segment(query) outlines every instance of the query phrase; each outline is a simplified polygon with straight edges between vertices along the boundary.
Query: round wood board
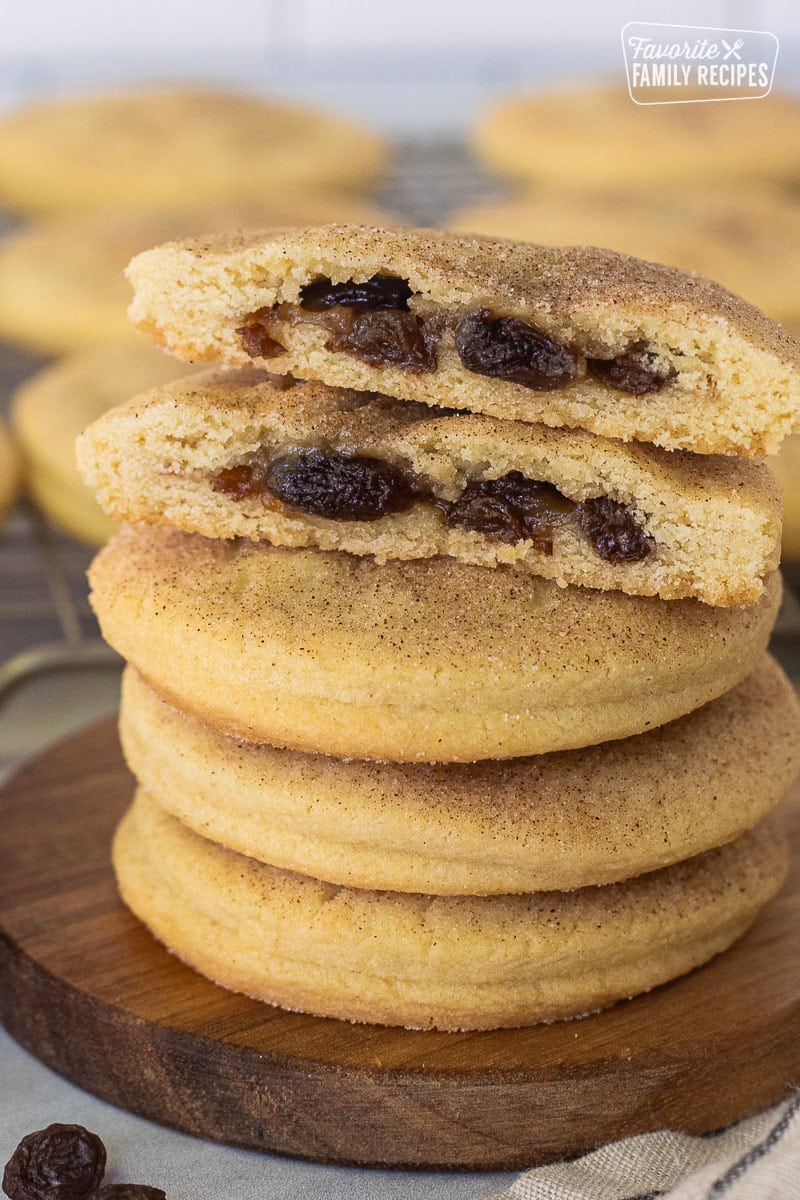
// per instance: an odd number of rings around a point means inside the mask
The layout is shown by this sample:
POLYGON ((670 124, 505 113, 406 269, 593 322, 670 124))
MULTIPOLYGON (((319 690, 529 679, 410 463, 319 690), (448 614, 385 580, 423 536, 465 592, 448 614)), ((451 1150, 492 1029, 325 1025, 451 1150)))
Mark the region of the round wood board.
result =
MULTIPOLYGON (((89 1091, 145 1117, 215 1140, 327 1162, 454 1169, 513 1169, 580 1153, 618 1136, 666 1127, 706 1133, 775 1102, 800 1081, 800 871, 733 950, 677 982, 583 1020, 491 1033, 449 1034, 357 1025, 285 1012, 220 989, 173 958, 119 902, 109 860, 111 832, 134 790, 111 721, 106 721, 70 738, 28 765, 0 794, 0 1019, 18 1041, 52 1068, 89 1091)), ((795 838, 800 837, 800 804, 787 809, 795 838)))

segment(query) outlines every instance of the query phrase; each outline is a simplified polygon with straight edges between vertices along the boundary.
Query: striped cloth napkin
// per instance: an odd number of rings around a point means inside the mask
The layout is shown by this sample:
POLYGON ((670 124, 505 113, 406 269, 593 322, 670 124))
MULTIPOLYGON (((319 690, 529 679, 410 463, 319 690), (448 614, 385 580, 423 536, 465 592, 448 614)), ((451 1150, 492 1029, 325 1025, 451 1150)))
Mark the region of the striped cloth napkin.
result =
POLYGON ((519 1176, 508 1189, 495 1195, 492 1200, 687 1200, 800 1200, 800 1092, 782 1105, 759 1114, 721 1132, 703 1137, 665 1131, 635 1136, 605 1146, 577 1160, 534 1168, 519 1176))

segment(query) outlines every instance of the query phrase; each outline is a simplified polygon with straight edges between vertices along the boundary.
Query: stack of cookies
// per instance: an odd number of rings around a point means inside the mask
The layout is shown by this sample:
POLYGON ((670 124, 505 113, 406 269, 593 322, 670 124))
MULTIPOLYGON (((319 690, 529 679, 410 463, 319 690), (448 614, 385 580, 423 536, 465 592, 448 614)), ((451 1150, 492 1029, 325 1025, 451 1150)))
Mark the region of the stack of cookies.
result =
POLYGON ((79 465, 111 517, 127 522, 92 567, 93 603, 107 640, 128 659, 121 718, 123 748, 140 787, 115 839, 115 868, 125 902, 173 952, 218 983, 283 1007, 354 1020, 451 1030, 512 1026, 586 1013, 670 980, 728 947, 782 884, 787 851, 776 808, 800 766, 800 716, 793 691, 765 649, 779 603, 780 490, 759 459, 800 423, 800 349, 759 312, 711 282, 597 248, 556 249, 422 232, 334 226, 258 236, 174 243, 140 255, 131 265, 134 321, 178 357, 227 367, 166 384, 105 415, 79 438, 79 465))

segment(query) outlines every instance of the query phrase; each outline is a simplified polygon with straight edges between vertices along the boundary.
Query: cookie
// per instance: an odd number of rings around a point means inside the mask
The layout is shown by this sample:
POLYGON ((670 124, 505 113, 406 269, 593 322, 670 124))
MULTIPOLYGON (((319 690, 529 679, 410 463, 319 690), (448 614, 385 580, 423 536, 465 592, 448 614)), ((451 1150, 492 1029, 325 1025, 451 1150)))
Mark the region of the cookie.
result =
POLYGON ((388 151, 383 140, 354 122, 313 109, 240 94, 176 87, 45 101, 10 114, 0 125, 0 195, 9 206, 40 211, 63 211, 104 205, 149 208, 195 204, 199 196, 208 204, 248 199, 262 202, 290 188, 321 185, 353 187, 372 184, 385 165, 388 151))
POLYGON ((431 761, 467 761, 537 754, 625 737, 667 722, 726 692, 750 673, 765 647, 780 598, 780 578, 771 575, 763 598, 750 608, 715 608, 690 600, 669 601, 566 587, 508 568, 487 569, 445 558, 378 564, 368 557, 206 538, 158 526, 125 526, 96 557, 90 572, 93 605, 106 640, 135 666, 161 697, 225 732, 277 746, 347 757, 431 761))
POLYGON ((800 203, 788 193, 751 184, 710 186, 701 188, 665 187, 590 191, 582 183, 572 188, 555 185, 539 188, 529 196, 503 202, 478 204, 454 214, 445 222, 450 229, 484 236, 534 241, 550 245, 591 244, 697 272, 719 282, 781 322, 800 320, 800 300, 795 282, 800 271, 800 203))
MULTIPOLYGON (((632 102, 623 80, 612 85, 522 93, 497 100, 479 117, 471 141, 477 156, 494 170, 523 179, 586 188, 598 185, 649 187, 680 184, 696 190, 719 180, 796 181, 800 173, 800 100, 787 94, 773 93, 755 103, 674 103, 640 106, 632 102)), ((682 99, 691 99, 691 91, 682 88, 682 99)))
POLYGON ((800 427, 800 344, 756 309, 708 280, 593 247, 558 248, 464 237, 433 231, 395 231, 353 226, 329 227, 172 243, 136 256, 127 271, 135 292, 129 315, 145 332, 179 357, 234 366, 250 363, 326 383, 510 419, 581 428, 605 436, 697 452, 756 455, 775 452, 784 436, 800 427))
POLYGON ((64 478, 35 466, 29 468, 25 480, 25 490, 39 510, 64 533, 91 546, 102 546, 119 526, 106 516, 93 500, 91 493, 77 482, 73 485, 64 478))
POLYGON ((0 520, 1 522, 16 499, 19 483, 19 463, 17 451, 3 424, 0 422, 0 520))
POLYGON ((61 354, 108 344, 143 344, 143 339, 125 316, 131 293, 123 274, 130 257, 156 244, 194 234, 329 219, 380 220, 379 210, 364 199, 314 192, 277 196, 272 202, 256 201, 185 207, 178 211, 156 212, 124 208, 104 209, 49 218, 20 229, 0 241, 0 336, 47 354, 61 354))
POLYGON ((117 832, 112 856, 123 901, 175 955, 222 986, 286 1008, 354 1021, 443 1029, 484 1029, 522 1025, 585 1014, 680 976, 731 945, 779 888, 786 871, 788 848, 776 817, 725 847, 631 881, 569 892, 490 897, 435 897, 339 887, 262 864, 218 846, 188 830, 141 791, 117 832))
POLYGON ((780 491, 766 466, 743 459, 669 452, 641 443, 624 443, 587 433, 464 413, 439 416, 427 406, 311 383, 298 384, 251 369, 199 375, 167 384, 105 415, 78 440, 77 455, 84 480, 96 490, 105 511, 118 520, 162 523, 210 537, 265 539, 277 545, 308 546, 374 555, 380 561, 447 555, 486 566, 508 563, 560 582, 667 598, 695 597, 722 606, 752 603, 762 594, 764 578, 779 565, 781 517, 780 491))
POLYGON ((784 557, 793 560, 800 560, 800 437, 791 437, 784 443, 778 456, 769 463, 782 487, 784 510, 782 548, 784 557))
POLYGON ((683 860, 738 837, 762 819, 784 795, 800 768, 800 708, 794 690, 775 661, 765 657, 743 684, 691 714, 643 735, 600 746, 508 761, 437 765, 348 761, 254 745, 219 734, 162 702, 130 667, 123 676, 120 735, 128 765, 145 790, 168 812, 202 836, 260 861, 345 886, 421 893, 478 895, 568 889, 618 881, 683 860))
POLYGON ((12 413, 15 432, 24 460, 26 488, 42 511, 63 530, 91 544, 103 544, 117 526, 97 505, 93 491, 80 480, 75 464, 75 439, 84 427, 110 408, 142 390, 187 373, 187 365, 178 363, 144 343, 138 346, 102 348, 84 352, 55 363, 24 382, 14 395, 12 413))

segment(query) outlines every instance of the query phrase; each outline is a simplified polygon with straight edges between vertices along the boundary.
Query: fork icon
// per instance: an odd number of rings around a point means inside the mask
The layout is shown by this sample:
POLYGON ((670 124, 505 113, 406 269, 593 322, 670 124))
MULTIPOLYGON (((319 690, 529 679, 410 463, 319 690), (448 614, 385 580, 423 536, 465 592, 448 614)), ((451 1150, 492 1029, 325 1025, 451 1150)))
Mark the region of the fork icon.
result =
POLYGON ((731 46, 725 39, 721 39, 722 43, 725 48, 726 52, 724 56, 724 61, 727 61, 732 55, 739 61, 741 57, 738 52, 744 45, 744 39, 739 38, 731 46))

